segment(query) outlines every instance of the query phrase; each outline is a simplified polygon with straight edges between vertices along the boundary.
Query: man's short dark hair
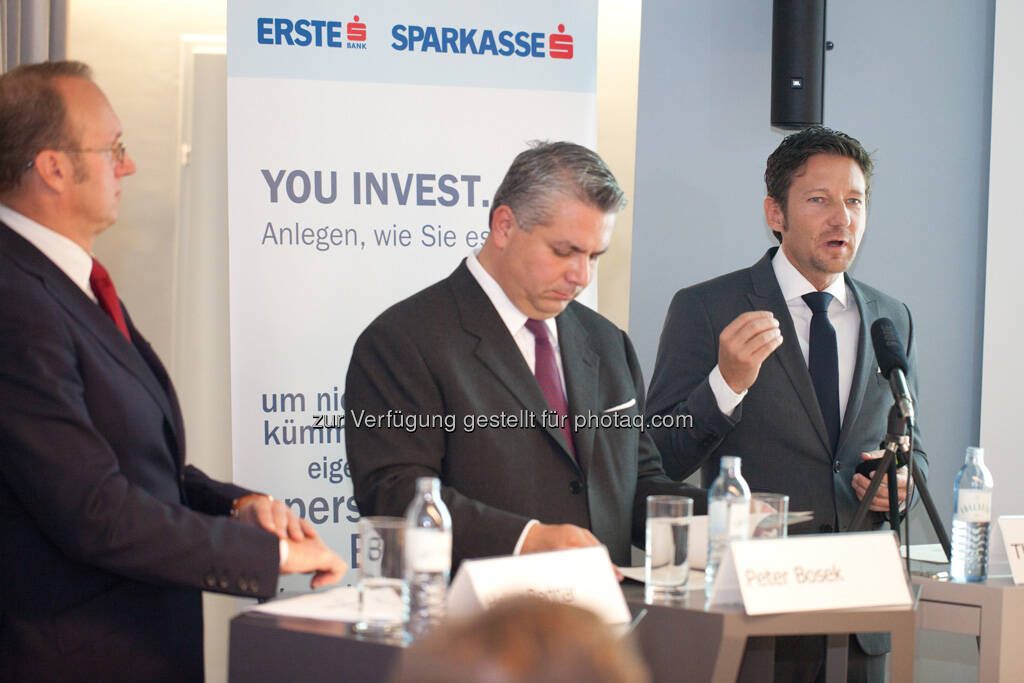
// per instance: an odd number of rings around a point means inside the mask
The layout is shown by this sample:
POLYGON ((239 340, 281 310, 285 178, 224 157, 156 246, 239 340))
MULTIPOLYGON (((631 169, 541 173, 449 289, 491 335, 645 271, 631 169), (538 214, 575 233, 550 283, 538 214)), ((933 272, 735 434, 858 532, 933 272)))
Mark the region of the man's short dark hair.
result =
MULTIPOLYGON (((870 187, 873 164, 871 157, 858 140, 844 133, 820 126, 815 126, 801 130, 786 137, 768 158, 764 177, 768 196, 774 199, 785 212, 788 193, 794 177, 804 166, 810 157, 819 154, 825 154, 851 158, 858 164, 864 176, 866 185, 866 194, 870 196, 870 187)), ((780 231, 772 231, 780 243, 782 239, 780 231)))
POLYGON ((17 187, 22 176, 36 156, 43 150, 76 147, 75 132, 69 129, 64 98, 55 85, 56 79, 62 77, 77 77, 91 80, 91 70, 86 64, 76 61, 52 61, 19 66, 0 76, 0 196, 6 195, 17 187))
POLYGON ((604 161, 594 152, 580 145, 568 142, 533 142, 530 147, 515 158, 496 192, 491 206, 489 224, 496 208, 505 204, 512 210, 521 229, 529 231, 535 225, 546 223, 550 219, 557 199, 575 199, 607 213, 620 211, 625 203, 624 193, 604 161))

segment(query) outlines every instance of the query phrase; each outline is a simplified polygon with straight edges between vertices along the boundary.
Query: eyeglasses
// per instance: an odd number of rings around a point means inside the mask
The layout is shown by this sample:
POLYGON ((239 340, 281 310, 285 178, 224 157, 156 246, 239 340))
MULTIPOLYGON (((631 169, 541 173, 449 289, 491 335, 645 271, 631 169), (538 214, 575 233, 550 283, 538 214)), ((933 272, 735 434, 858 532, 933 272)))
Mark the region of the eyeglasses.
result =
POLYGON ((119 140, 110 147, 102 148, 90 148, 72 149, 68 148, 54 150, 72 153, 102 153, 107 152, 111 153, 113 161, 119 164, 123 163, 126 157, 127 151, 124 142, 119 140))
MULTIPOLYGON (((102 148, 60 148, 53 150, 69 153, 110 153, 113 161, 119 165, 123 163, 127 155, 127 150, 124 142, 119 140, 110 147, 102 148)), ((27 162, 25 169, 31 168, 34 164, 34 160, 27 162)))

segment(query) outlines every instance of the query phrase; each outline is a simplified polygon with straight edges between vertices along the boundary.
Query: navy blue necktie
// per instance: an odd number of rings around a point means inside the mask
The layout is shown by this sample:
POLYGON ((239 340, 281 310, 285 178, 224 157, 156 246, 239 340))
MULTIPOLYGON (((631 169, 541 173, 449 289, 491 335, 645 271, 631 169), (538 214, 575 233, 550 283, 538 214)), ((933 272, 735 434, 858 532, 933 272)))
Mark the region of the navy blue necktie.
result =
POLYGON ((802 297, 813 313, 810 327, 808 364, 811 377, 831 443, 832 451, 835 454, 838 444, 840 429, 838 358, 836 333, 828 317, 827 311, 833 297, 829 292, 811 292, 802 297))

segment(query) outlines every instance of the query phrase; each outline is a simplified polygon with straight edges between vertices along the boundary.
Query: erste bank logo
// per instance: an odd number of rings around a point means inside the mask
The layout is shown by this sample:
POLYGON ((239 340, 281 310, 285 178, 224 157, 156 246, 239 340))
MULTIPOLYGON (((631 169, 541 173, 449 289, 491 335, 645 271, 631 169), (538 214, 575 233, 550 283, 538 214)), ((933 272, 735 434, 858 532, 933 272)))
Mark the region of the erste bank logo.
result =
POLYGON ((367 25, 360 21, 359 15, 355 15, 348 23, 337 20, 317 19, 295 19, 275 17, 260 17, 256 19, 257 43, 263 45, 283 45, 303 47, 316 47, 366 49, 367 25))
POLYGON ((392 48, 397 51, 408 51, 484 55, 564 59, 569 60, 573 58, 573 35, 565 33, 565 24, 558 24, 556 33, 546 34, 542 32, 447 27, 424 26, 397 24, 392 27, 392 48))

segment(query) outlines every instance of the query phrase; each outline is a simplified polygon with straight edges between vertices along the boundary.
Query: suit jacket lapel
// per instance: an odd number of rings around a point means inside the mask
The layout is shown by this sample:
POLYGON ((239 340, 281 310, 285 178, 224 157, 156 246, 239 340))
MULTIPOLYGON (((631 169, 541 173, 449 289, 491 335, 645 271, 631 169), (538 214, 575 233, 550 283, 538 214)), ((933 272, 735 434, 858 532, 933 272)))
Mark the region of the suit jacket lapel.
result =
MULTIPOLYGON (((589 344, 589 336, 571 305, 557 317, 560 350, 565 377, 568 410, 570 417, 577 415, 587 416, 597 415, 602 408, 598 403, 598 381, 600 366, 600 357, 589 344)), ((584 472, 590 471, 596 430, 592 429, 574 431, 573 436, 576 455, 584 472)))
POLYGON ((748 296, 755 310, 768 310, 779 320, 783 341, 782 345, 769 357, 769 361, 773 358, 781 364, 789 378, 825 449, 831 454, 830 441, 806 362, 801 352, 792 318, 779 286, 771 261, 778 248, 771 248, 766 255, 750 269, 754 293, 748 296))
MULTIPOLYGON (((530 370, 517 345, 488 297, 468 269, 464 260, 449 278, 453 298, 459 311, 460 323, 465 331, 479 339, 475 352, 477 358, 516 398, 524 408, 535 415, 540 429, 541 413, 550 410, 534 374, 530 370)), ((578 466, 569 449, 561 430, 553 425, 545 429, 565 455, 574 465, 578 466)))
MULTIPOLYGON (((160 407, 168 421, 176 430, 180 430, 180 421, 171 407, 167 394, 136 348, 123 335, 105 312, 96 304, 55 264, 30 243, 5 225, 0 224, 0 248, 10 253, 21 267, 38 277, 57 302, 74 318, 93 334, 98 341, 124 368, 143 384, 160 407)), ((134 327, 129 327, 134 338, 137 334, 134 327)), ((176 431, 176 437, 181 444, 180 431, 176 431)))
POLYGON ((860 313, 860 326, 857 357, 852 383, 842 424, 838 446, 839 453, 850 438, 850 435, 861 407, 868 382, 877 365, 874 361, 873 348, 870 342, 869 325, 878 317, 877 302, 859 288, 853 279, 846 275, 846 281, 852 292, 860 313))
POLYGON ((176 451, 179 468, 184 466, 185 450, 183 415, 173 385, 165 368, 157 355, 148 342, 135 327, 126 309, 122 306, 124 315, 135 349, 152 373, 162 391, 158 394, 166 399, 167 407, 162 406, 164 413, 169 416, 170 422, 173 428, 173 436, 176 441, 176 451))

